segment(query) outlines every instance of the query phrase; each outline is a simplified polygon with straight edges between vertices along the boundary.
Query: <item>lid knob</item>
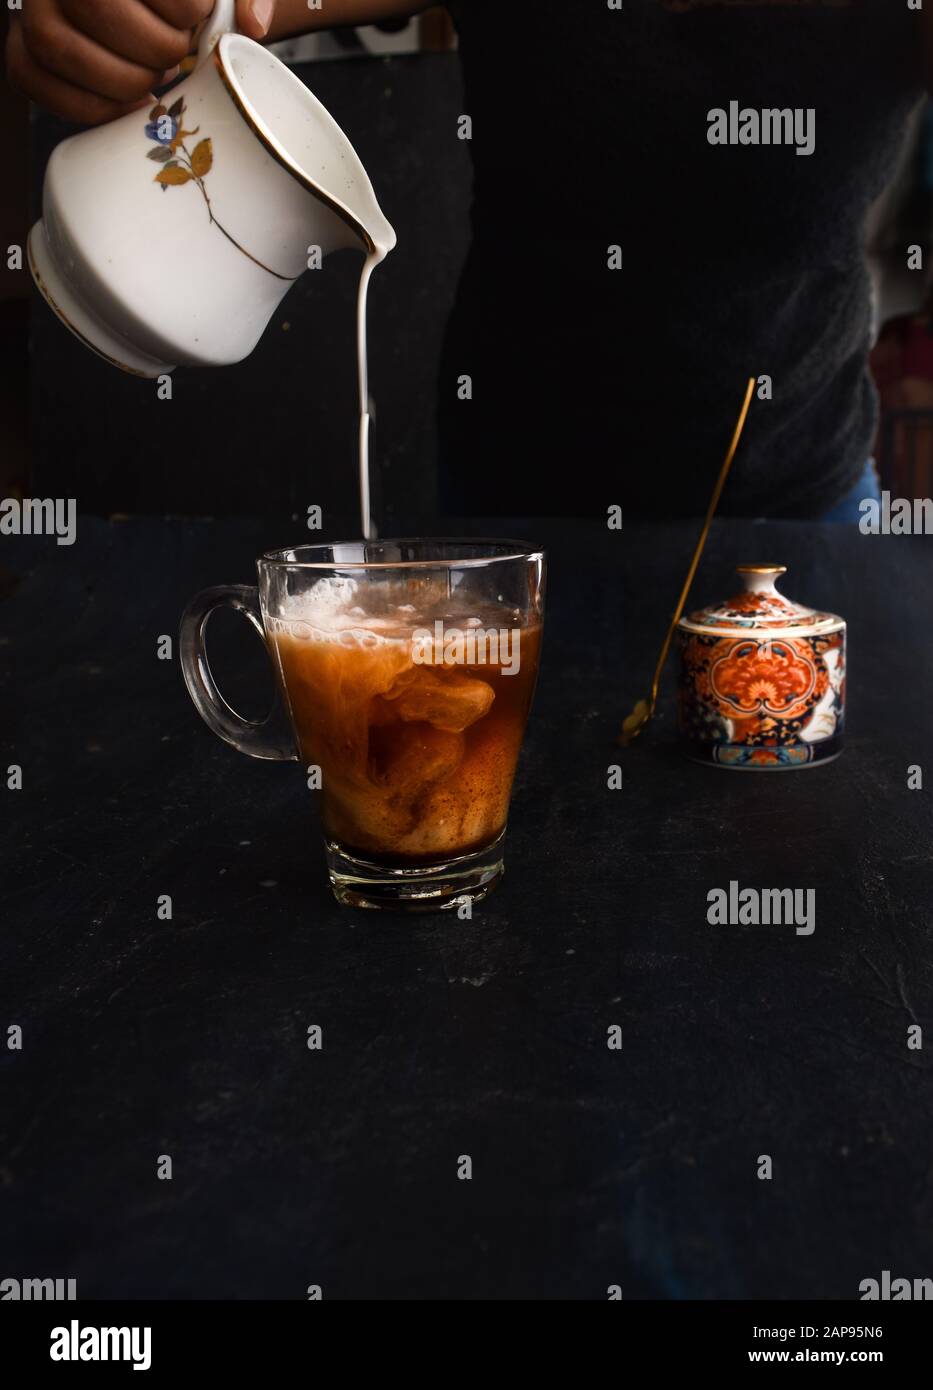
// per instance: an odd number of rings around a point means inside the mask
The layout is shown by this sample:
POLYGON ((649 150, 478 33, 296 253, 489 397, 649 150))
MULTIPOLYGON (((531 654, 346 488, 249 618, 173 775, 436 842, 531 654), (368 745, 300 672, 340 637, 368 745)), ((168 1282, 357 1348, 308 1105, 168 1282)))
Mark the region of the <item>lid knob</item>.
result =
POLYGON ((738 565, 736 570, 742 580, 745 591, 750 593, 771 594, 777 593, 775 581, 786 572, 786 567, 779 565, 738 565))

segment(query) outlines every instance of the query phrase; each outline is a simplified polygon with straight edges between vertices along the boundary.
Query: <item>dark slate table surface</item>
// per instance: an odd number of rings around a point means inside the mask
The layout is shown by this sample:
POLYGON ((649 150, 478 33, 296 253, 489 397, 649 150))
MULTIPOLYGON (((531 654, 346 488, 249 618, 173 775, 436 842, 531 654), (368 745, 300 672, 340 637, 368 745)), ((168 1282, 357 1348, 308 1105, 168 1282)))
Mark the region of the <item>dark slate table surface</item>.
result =
MULTIPOLYGON (((0 1212, 4 1275, 77 1277, 79 1297, 300 1298, 316 1283, 326 1298, 601 1298, 617 1282, 627 1297, 855 1297, 864 1277, 933 1275, 930 1052, 907 1050, 909 1025, 933 1026, 933 850, 930 827, 933 590, 928 539, 862 537, 855 528, 731 522, 715 526, 693 600, 724 596, 735 562, 783 562, 788 594, 850 620, 850 734, 841 760, 810 772, 742 776, 689 764, 674 751, 670 676, 656 728, 626 752, 613 743, 619 720, 645 686, 696 535, 694 526, 473 523, 471 532, 542 537, 552 554, 545 658, 512 811, 506 880, 469 922, 339 910, 326 884, 313 803, 296 766, 252 762, 210 736, 188 702, 176 662, 156 658, 188 597, 208 583, 250 580, 255 553, 296 539, 296 528, 274 523, 82 520, 73 549, 40 538, 5 541, 0 619, 4 763, 23 765, 24 789, 2 792, 3 915, 0 1025, 24 1028, 22 1052, 0 1047, 0 1212), (816 889, 817 929, 708 926, 706 893, 735 879, 743 885, 816 889), (908 766, 920 764, 927 787, 908 790, 908 766), (757 1179, 758 1155, 772 1155, 774 1179, 757 1179), (157 920, 159 895, 173 897, 173 921, 157 920), (307 1050, 309 1025, 323 1027, 323 1051, 307 1050), (607 767, 622 765, 622 790, 607 790, 607 767), (172 1181, 156 1178, 160 1154, 173 1158, 172 1181), (610 1025, 622 1026, 622 1051, 607 1049, 610 1025), (473 1180, 457 1179, 462 1154, 473 1158, 473 1180)), ((261 644, 230 620, 215 632, 216 662, 248 710, 269 690, 261 644)))

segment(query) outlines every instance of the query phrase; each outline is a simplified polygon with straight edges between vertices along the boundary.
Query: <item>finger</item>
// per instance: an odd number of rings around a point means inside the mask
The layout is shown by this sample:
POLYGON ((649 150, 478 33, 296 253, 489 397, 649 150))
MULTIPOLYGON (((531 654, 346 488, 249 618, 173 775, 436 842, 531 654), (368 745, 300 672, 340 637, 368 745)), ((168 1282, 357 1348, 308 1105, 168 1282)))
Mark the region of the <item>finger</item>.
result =
POLYGON ((189 28, 177 28, 168 23, 142 0, 129 0, 117 6, 112 0, 59 0, 61 12, 73 29, 112 53, 136 65, 160 72, 181 62, 191 48, 191 33, 189 28))
POLYGON ((265 38, 269 31, 275 11, 275 0, 237 0, 236 15, 237 28, 243 34, 257 41, 265 38))
POLYGON ((115 102, 126 103, 141 99, 161 77, 163 68, 157 70, 128 62, 77 31, 56 14, 50 13, 37 29, 34 25, 24 24, 23 31, 26 47, 34 60, 47 72, 73 85, 115 102))
POLYGON ((20 22, 10 25, 7 43, 7 72, 11 86, 46 110, 79 124, 96 125, 112 120, 146 104, 142 102, 128 105, 107 100, 72 84, 48 72, 34 60, 26 47, 20 22))

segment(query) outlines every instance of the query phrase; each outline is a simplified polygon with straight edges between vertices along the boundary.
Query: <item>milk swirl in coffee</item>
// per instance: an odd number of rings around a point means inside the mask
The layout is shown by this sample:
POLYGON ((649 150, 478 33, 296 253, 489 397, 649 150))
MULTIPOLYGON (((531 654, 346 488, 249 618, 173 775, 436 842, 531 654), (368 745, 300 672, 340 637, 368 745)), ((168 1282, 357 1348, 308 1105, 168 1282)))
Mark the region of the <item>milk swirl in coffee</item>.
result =
POLYGON ((286 602, 269 626, 283 694, 289 709, 303 763, 323 770, 323 822, 328 839, 358 857, 401 866, 431 863, 480 850, 494 843, 505 827, 513 779, 537 673, 540 625, 523 624, 519 612, 499 603, 459 606, 436 575, 419 579, 389 579, 377 586, 342 577, 322 579, 311 591, 286 602), (434 642, 438 624, 455 640, 434 642))

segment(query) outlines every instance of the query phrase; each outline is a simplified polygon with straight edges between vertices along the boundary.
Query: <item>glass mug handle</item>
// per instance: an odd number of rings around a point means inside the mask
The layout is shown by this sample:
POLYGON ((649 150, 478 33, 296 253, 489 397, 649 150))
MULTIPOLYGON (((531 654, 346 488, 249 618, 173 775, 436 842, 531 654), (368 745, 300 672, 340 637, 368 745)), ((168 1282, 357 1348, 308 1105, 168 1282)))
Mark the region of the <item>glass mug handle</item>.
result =
POLYGON ((293 736, 285 717, 278 688, 268 716, 262 721, 247 720, 236 713, 227 702, 214 682, 207 655, 205 637, 208 621, 215 610, 226 606, 245 614, 268 649, 257 589, 243 585, 224 585, 205 590, 193 599, 182 616, 179 637, 179 650, 183 675, 190 697, 205 723, 216 735, 242 752, 259 759, 297 761, 298 757, 293 736))

